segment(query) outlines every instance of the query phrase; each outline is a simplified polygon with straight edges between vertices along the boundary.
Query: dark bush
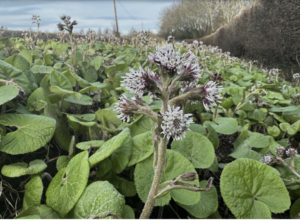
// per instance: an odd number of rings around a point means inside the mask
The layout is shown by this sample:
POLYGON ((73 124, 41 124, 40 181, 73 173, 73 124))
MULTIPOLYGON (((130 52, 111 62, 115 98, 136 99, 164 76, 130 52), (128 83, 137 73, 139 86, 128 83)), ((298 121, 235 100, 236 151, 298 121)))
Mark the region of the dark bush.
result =
MULTIPOLYGON (((300 14, 300 0, 259 0, 253 5, 246 8, 230 23, 221 27, 214 33, 199 39, 200 40, 207 44, 218 46, 224 50, 222 51, 230 51, 233 56, 241 57, 246 59, 257 60, 264 66, 271 68, 277 67, 293 73, 300 71, 300 14)), ((291 73, 287 75, 291 78, 291 73)))

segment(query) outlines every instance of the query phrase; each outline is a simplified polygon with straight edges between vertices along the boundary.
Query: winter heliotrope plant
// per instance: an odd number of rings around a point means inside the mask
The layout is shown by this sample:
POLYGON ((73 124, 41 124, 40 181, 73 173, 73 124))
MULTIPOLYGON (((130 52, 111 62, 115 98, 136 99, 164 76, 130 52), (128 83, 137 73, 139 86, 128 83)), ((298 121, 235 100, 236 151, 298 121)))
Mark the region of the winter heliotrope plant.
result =
POLYGON ((130 69, 130 72, 123 77, 122 85, 130 92, 135 94, 134 98, 129 99, 122 95, 116 109, 119 118, 125 122, 128 122, 133 119, 135 114, 145 114, 157 123, 153 136, 154 150, 154 165, 155 173, 152 185, 142 213, 140 218, 149 218, 151 210, 152 210, 156 199, 165 192, 172 189, 171 185, 176 184, 176 188, 182 188, 194 191, 208 190, 210 186, 205 189, 198 188, 193 185, 178 177, 179 182, 174 181, 163 189, 159 189, 159 186, 166 161, 166 153, 167 145, 170 140, 182 140, 186 135, 186 131, 189 130, 189 124, 193 123, 192 114, 184 114, 183 107, 189 99, 193 103, 200 100, 204 106, 208 111, 210 107, 215 107, 222 97, 219 94, 222 88, 216 82, 210 81, 206 84, 202 86, 198 84, 198 80, 201 76, 202 69, 199 66, 197 57, 190 51, 184 54, 174 50, 172 44, 168 44, 157 48, 155 53, 151 53, 148 57, 148 61, 158 66, 158 73, 154 73, 150 68, 144 69, 141 67, 137 70, 130 69), (146 93, 153 98, 162 100, 162 106, 159 112, 154 112, 146 102, 140 98, 146 93), (156 151, 156 143, 158 147, 156 151))

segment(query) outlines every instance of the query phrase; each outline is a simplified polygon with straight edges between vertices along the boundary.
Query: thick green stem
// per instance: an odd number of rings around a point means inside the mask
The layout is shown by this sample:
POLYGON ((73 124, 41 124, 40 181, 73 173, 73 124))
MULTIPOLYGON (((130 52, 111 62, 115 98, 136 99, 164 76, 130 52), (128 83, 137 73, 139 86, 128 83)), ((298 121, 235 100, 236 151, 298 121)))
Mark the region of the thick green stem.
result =
MULTIPOLYGON (((161 180, 162 175, 165 167, 166 159, 166 152, 167 148, 168 140, 167 138, 163 138, 161 137, 158 147, 157 157, 157 161, 156 165, 154 169, 154 178, 149 192, 148 197, 141 215, 139 219, 149 219, 152 210, 154 206, 156 200, 155 197, 157 195, 159 188, 161 180)), ((167 111, 169 96, 168 86, 170 82, 170 78, 166 75, 163 79, 163 85, 162 98, 163 104, 161 108, 161 113, 165 113, 165 111, 167 111)), ((157 122, 158 130, 160 130, 162 121, 158 119, 158 124, 157 122)))
POLYGON ((144 208, 140 217, 140 219, 149 219, 150 215, 155 203, 155 196, 157 195, 159 188, 163 171, 165 166, 166 154, 166 150, 168 141, 166 138, 162 138, 160 142, 158 148, 158 158, 157 165, 155 171, 154 179, 146 202, 144 208))

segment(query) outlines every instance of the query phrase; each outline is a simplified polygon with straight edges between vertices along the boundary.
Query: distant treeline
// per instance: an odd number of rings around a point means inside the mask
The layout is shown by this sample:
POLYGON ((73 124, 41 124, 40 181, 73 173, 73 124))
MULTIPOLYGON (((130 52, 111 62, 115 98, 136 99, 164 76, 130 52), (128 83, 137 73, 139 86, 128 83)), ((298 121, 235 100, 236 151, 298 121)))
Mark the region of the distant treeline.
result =
MULTIPOLYGON (((2 33, 2 37, 10 38, 13 37, 17 37, 24 38, 24 35, 21 34, 27 33, 27 37, 30 37, 30 31, 20 31, 6 30, 2 33)), ((38 39, 43 40, 45 42, 50 39, 55 39, 60 40, 60 38, 57 33, 45 32, 40 32, 38 35, 38 39)), ((86 35, 84 35, 75 33, 74 36, 77 37, 82 37, 86 35)), ((31 33, 31 37, 34 38, 36 32, 32 31, 31 33)), ((67 40, 68 35, 66 32, 65 37, 67 40)))
POLYGON ((181 40, 185 39, 198 38, 208 35, 216 31, 217 29, 225 24, 230 23, 239 12, 246 6, 252 4, 258 0, 178 0, 180 1, 175 1, 172 5, 162 10, 159 19, 159 35, 165 39, 170 35, 174 36, 176 40, 181 40))
MULTIPOLYGON (((230 51, 233 56, 242 57, 247 59, 256 60, 263 65, 270 68, 274 67, 289 70, 293 73, 300 71, 300 0, 258 0, 255 4, 245 9, 231 22, 223 26, 212 34, 199 39, 200 40, 209 45, 219 46, 224 51, 230 51)), ((288 77, 292 77, 290 73, 288 77)))

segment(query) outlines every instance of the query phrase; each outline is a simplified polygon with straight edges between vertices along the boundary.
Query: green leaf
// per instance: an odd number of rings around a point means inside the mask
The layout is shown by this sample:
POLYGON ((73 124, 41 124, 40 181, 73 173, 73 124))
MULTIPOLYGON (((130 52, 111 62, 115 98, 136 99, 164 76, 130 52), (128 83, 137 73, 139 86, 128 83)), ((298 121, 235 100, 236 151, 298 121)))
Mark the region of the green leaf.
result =
POLYGON ((221 117, 217 117, 214 122, 209 121, 205 121, 204 124, 205 127, 207 125, 205 124, 210 124, 215 130, 218 133, 230 135, 230 134, 234 134, 238 130, 238 126, 237 119, 231 118, 221 117))
POLYGON ((67 167, 68 164, 70 160, 68 156, 60 156, 57 161, 56 163, 56 167, 58 171, 62 169, 63 168, 67 167))
POLYGON ((40 219, 39 212, 39 211, 36 206, 31 206, 25 210, 21 211, 17 216, 15 219, 40 219))
POLYGON ((80 197, 82 193, 83 193, 87 183, 89 175, 88 153, 89 152, 85 151, 78 154, 71 159, 66 168, 60 169, 58 173, 54 177, 50 183, 46 192, 46 201, 47 205, 51 207, 56 211, 63 217, 72 209, 80 197))
MULTIPOLYGON (((148 196, 153 180, 154 175, 153 162, 153 156, 151 156, 136 165, 134 176, 137 191, 139 196, 144 203, 148 196)), ((191 172, 197 173, 196 172, 192 164, 184 157, 180 154, 176 152, 171 150, 167 150, 167 157, 165 169, 161 179, 161 183, 166 182, 164 181, 172 180, 180 175, 184 173, 191 172)), ((186 205, 194 205, 199 201, 200 197, 200 192, 194 192, 183 189, 175 189, 170 192, 166 195, 156 200, 155 206, 163 206, 169 203, 171 197, 176 201, 186 205)), ((193 184, 199 186, 199 182, 197 178, 196 180, 191 182, 193 184)))
MULTIPOLYGON (((277 165, 276 168, 280 173, 280 175, 282 178, 290 180, 293 179, 295 180, 298 179, 296 175, 286 167, 277 165)), ((300 157, 298 154, 295 158, 294 163, 294 168, 297 173, 299 173, 300 171, 300 157)), ((300 185, 298 184, 293 186, 289 186, 286 188, 293 190, 299 189, 300 187, 300 185)), ((290 157, 286 159, 285 158, 285 162, 290 165, 291 165, 291 159, 290 157)))
POLYGON ((29 82, 28 88, 31 90, 33 90, 37 88, 37 85, 35 79, 31 70, 30 69, 30 64, 23 56, 19 55, 14 55, 4 60, 14 66, 16 68, 23 72, 26 76, 29 82))
POLYGON ((83 94, 88 92, 88 93, 97 91, 101 89, 101 88, 105 88, 107 85, 106 83, 94 82, 96 83, 92 83, 91 82, 92 86, 85 87, 85 88, 80 90, 79 93, 83 94))
POLYGON ((46 205, 41 205, 37 207, 40 213, 41 220, 42 219, 60 219, 60 218, 57 213, 58 212, 56 212, 50 207, 46 205))
POLYGON ((24 89, 26 94, 27 94, 30 92, 29 85, 29 81, 25 74, 23 72, 4 61, 0 60, 0 79, 6 80, 8 81, 13 80, 13 82, 17 84, 24 89))
POLYGON ((120 173, 126 168, 132 153, 133 143, 132 138, 129 136, 126 141, 122 144, 122 146, 113 152, 110 159, 111 159, 112 165, 112 172, 116 173, 114 174, 118 174, 120 173))
POLYGON ((236 218, 246 218, 250 219, 255 218, 271 218, 271 212, 276 213, 281 213, 290 208, 290 197, 281 178, 276 174, 272 168, 260 162, 250 159, 243 158, 236 160, 225 167, 221 175, 220 185, 222 197, 223 197, 224 201, 236 218))
POLYGON ((115 112, 110 110, 104 109, 99 109, 95 114, 98 121, 102 122, 104 118, 106 124, 108 128, 114 129, 118 127, 122 122, 117 116, 115 112))
POLYGON ((41 65, 33 65, 35 66, 31 67, 31 72, 32 70, 33 74, 50 74, 54 69, 52 67, 41 65))
POLYGON ((103 59, 101 56, 97 56, 94 58, 93 59, 90 63, 90 65, 94 66, 96 70, 99 70, 100 66, 102 65, 103 59))
POLYGON ((25 184, 25 194, 23 200, 23 205, 22 209, 24 210, 30 207, 31 206, 36 206, 40 205, 41 200, 43 191, 43 184, 41 179, 40 176, 36 175, 38 176, 32 176, 30 180, 30 181, 25 184))
MULTIPOLYGON (((207 191, 201 191, 200 194, 200 199, 198 203, 194 205, 189 206, 185 205, 181 205, 179 202, 178 204, 187 211, 193 216, 197 218, 206 218, 210 215, 216 212, 218 207, 218 194, 216 189, 213 185, 211 189, 212 190, 205 192, 207 191)), ((206 188, 206 184, 207 182, 208 181, 204 180, 200 182, 200 187, 202 188, 206 188)))
POLYGON ((290 212, 290 218, 292 219, 296 217, 298 217, 299 219, 300 213, 300 199, 299 199, 295 201, 291 207, 290 212))
POLYGON ((82 150, 88 150, 92 147, 96 148, 100 148, 105 142, 106 141, 98 140, 94 140, 90 141, 82 142, 76 144, 76 147, 82 150))
POLYGON ((280 135, 280 129, 276 126, 275 125, 267 127, 268 134, 269 134, 274 137, 276 137, 280 135))
POLYGON ((122 213, 121 215, 123 219, 135 219, 135 215, 133 210, 130 206, 126 205, 124 205, 123 208, 122 213))
POLYGON ((79 86, 84 88, 85 87, 90 86, 90 83, 84 79, 77 75, 77 74, 70 70, 69 73, 70 71, 70 75, 76 79, 76 81, 78 81, 79 86))
POLYGON ((97 150, 89 159, 89 161, 90 167, 94 167, 95 165, 109 156, 116 150, 122 146, 122 145, 127 139, 130 134, 130 130, 127 128, 120 133, 114 137, 105 142, 100 149, 97 150))
POLYGON ((66 76, 59 72, 55 70, 51 72, 50 77, 50 82, 52 86, 56 86, 61 88, 65 90, 73 91, 73 88, 71 83, 66 76))
MULTIPOLYGON (((50 89, 50 91, 54 93, 54 94, 65 95, 69 95, 69 96, 73 95, 73 97, 76 97, 78 99, 82 98, 82 95, 81 94, 74 91, 63 89, 57 86, 51 86, 50 89)), ((67 98, 63 99, 66 100, 66 99, 67 98)))
POLYGON ((121 194, 127 197, 131 197, 136 195, 136 190, 134 182, 129 181, 123 178, 121 178, 114 174, 106 176, 108 179, 121 194))
MULTIPOLYGON (((81 95, 81 98, 77 98, 75 95, 71 95, 64 99, 66 102, 68 102, 81 105, 92 105, 93 103, 93 101, 91 97, 86 95, 81 95)), ((76 93, 79 94, 81 93, 76 93)))
POLYGON ((44 114, 49 117, 50 117, 56 120, 56 127, 54 135, 54 138, 55 140, 62 149, 67 150, 68 150, 71 139, 71 136, 69 132, 67 124, 65 121, 65 119, 58 108, 53 107, 53 109, 48 106, 46 106, 44 110, 44 114))
MULTIPOLYGON (((219 137, 218 135, 211 125, 207 124, 206 125, 208 132, 207 137, 213 145, 215 150, 216 149, 219 147, 219 137)), ((206 134, 205 135, 206 137, 206 134)))
POLYGON ((9 85, 5 85, 0 87, 0 95, 1 93, 0 100, 0 105, 2 105, 7 102, 15 98, 19 93, 19 88, 15 87, 17 86, 9 85))
MULTIPOLYGON (((73 122, 80 124, 84 126, 90 127, 95 125, 97 123, 94 121, 90 121, 79 118, 81 117, 76 117, 72 115, 67 115, 68 119, 73 122)), ((82 115, 82 118, 84 118, 84 115, 82 115)), ((93 115, 94 117, 94 114, 90 114, 93 115)), ((89 113, 88 115, 90 115, 89 113)))
POLYGON ((206 129, 201 125, 199 124, 190 124, 189 127, 190 130, 194 132, 199 133, 205 136, 207 135, 206 129))
POLYGON ((140 119, 135 121, 135 122, 130 125, 131 136, 133 137, 139 134, 140 134, 153 130, 156 124, 153 120, 148 117, 144 115, 140 118, 140 119))
POLYGON ((11 177, 19 177, 25 175, 30 175, 37 174, 47 168, 47 166, 44 161, 40 160, 37 159, 30 162, 28 167, 28 164, 23 162, 14 163, 9 165, 4 165, 1 171, 1 172, 4 176, 11 177))
POLYGON ((186 137, 181 140, 177 141, 173 141, 171 145, 172 150, 179 152, 181 154, 191 162, 195 168, 200 168, 202 169, 210 167, 212 165, 214 158, 214 148, 211 142, 204 136, 198 133, 193 132, 191 131, 187 131, 186 133, 186 137))
POLYGON ((44 146, 52 137, 54 133, 55 129, 55 120, 51 118, 43 116, 36 115, 16 114, 6 114, 0 116, 0 124, 7 126, 13 127, 17 127, 17 130, 9 133, 5 136, 1 138, 0 151, 15 155, 18 154, 22 154, 34 151, 44 146))
POLYGON ((23 50, 18 54, 21 55, 23 57, 29 62, 30 66, 32 65, 32 59, 31 52, 28 50, 23 50))
POLYGON ((256 109, 252 112, 249 112, 248 114, 248 118, 251 119, 261 122, 264 120, 265 120, 266 116, 266 114, 262 111, 258 109, 256 109))
POLYGON ((150 156, 153 152, 152 133, 151 131, 134 136, 132 140, 133 140, 133 149, 132 153, 128 166, 131 166, 142 161, 150 156))
POLYGON ((84 219, 103 218, 109 215, 121 215, 123 211, 123 207, 125 204, 125 199, 109 182, 105 181, 99 181, 91 183, 89 186, 87 186, 84 192, 75 206, 68 216, 69 218, 73 218, 77 219, 81 218, 84 219))
POLYGON ((51 54, 45 54, 44 59, 45 65, 50 66, 52 66, 53 62, 51 58, 51 54))
POLYGON ((253 146, 255 148, 266 148, 269 146, 270 140, 269 141, 270 136, 265 136, 262 134, 254 132, 247 131, 243 131, 240 135, 235 141, 234 146, 234 151, 229 155, 235 158, 248 158, 256 160, 260 160, 262 156, 258 153, 257 152, 252 150, 253 146))

